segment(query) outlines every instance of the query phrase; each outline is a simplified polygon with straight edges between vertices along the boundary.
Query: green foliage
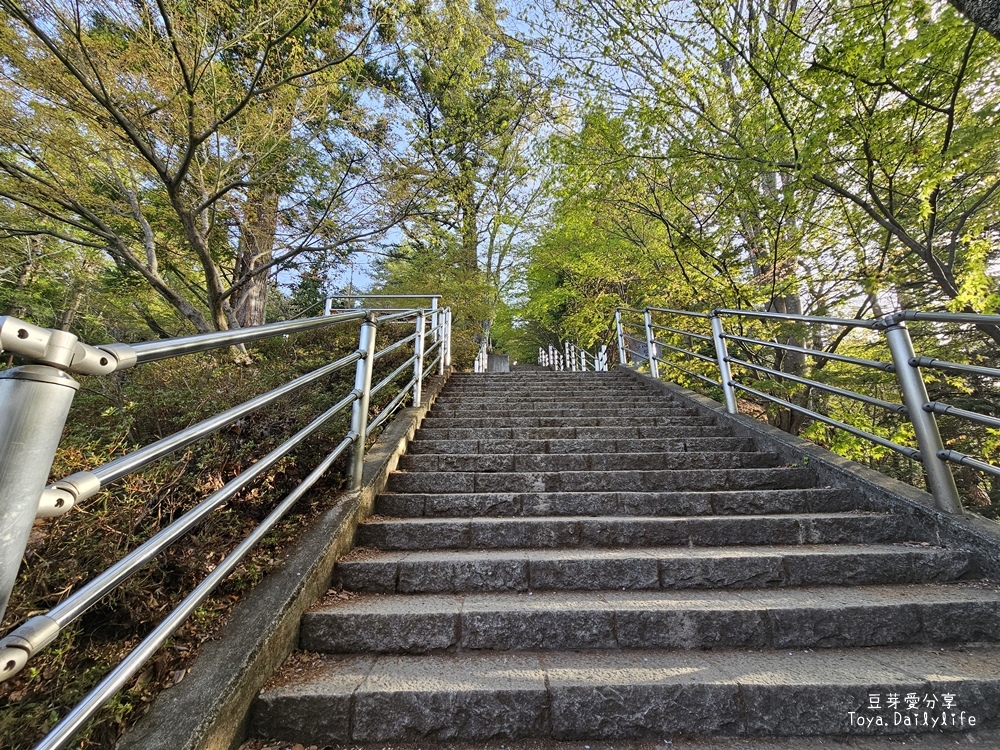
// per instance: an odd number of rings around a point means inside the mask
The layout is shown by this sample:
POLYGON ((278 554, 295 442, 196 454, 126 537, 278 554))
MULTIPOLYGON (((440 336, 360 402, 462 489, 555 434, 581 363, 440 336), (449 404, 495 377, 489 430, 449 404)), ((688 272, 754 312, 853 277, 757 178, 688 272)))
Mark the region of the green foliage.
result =
MULTIPOLYGON (((250 415, 122 480, 82 503, 68 515, 39 524, 33 534, 3 625, 12 626, 47 609, 225 484, 353 389, 353 366, 250 415)), ((269 513, 279 499, 299 483, 348 431, 349 409, 213 513, 208 519, 101 601, 34 659, 23 673, 0 685, 0 735, 11 750, 27 750, 143 637, 269 513)), ((227 355, 198 354, 146 365, 105 378, 84 378, 53 468, 53 479, 95 467, 335 360, 357 346, 358 326, 344 326, 257 342, 252 365, 234 363, 227 355)), ((158 691, 182 679, 201 643, 218 630, 235 601, 283 559, 284 552, 317 514, 330 507, 345 478, 346 456, 238 568, 129 685, 74 739, 74 747, 110 748, 125 728, 140 717, 158 691)), ((374 382, 386 377, 410 355, 404 348, 377 361, 374 382)), ((407 371, 372 399, 374 415, 388 403, 412 374, 407 371)), ((379 347, 413 331, 410 323, 381 325, 377 342, 379 347)))

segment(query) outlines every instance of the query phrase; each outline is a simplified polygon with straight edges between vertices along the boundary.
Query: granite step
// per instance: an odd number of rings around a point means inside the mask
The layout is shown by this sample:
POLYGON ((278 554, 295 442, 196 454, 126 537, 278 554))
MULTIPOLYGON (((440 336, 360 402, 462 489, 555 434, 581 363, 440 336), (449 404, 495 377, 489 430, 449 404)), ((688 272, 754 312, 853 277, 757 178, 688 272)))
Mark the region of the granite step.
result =
POLYGON ((527 518, 412 518, 368 521, 358 527, 356 545, 384 550, 406 550, 548 548, 591 548, 676 545, 694 547, 736 545, 869 543, 891 542, 906 538, 906 524, 900 517, 882 513, 854 513, 787 514, 754 516, 622 517, 617 515, 539 516, 527 518))
POLYGON ((647 516, 743 516, 751 514, 798 513, 819 513, 856 510, 860 501, 850 493, 840 489, 807 487, 787 489, 715 491, 639 492, 554 492, 441 494, 435 493, 384 493, 377 498, 375 512, 385 517, 513 517, 599 515, 614 514, 620 517, 647 516))
POLYGON ((936 537, 909 515, 878 511, 868 491, 817 486, 817 473, 730 433, 719 416, 645 385, 626 373, 530 373, 453 376, 421 426, 355 538, 356 546, 334 569, 331 595, 302 618, 300 654, 260 696, 254 709, 254 734, 309 746, 430 747, 495 748, 522 742, 533 750, 573 741, 604 750, 667 737, 770 739, 852 735, 851 740, 1000 727, 1000 586, 982 581, 969 553, 932 544, 936 537), (898 705, 913 695, 918 711, 898 705))
POLYGON ((619 650, 494 652, 486 651, 412 655, 363 655, 315 657, 308 669, 264 690, 254 708, 257 735, 304 743, 482 741, 501 739, 617 740, 677 735, 804 736, 827 734, 884 735, 997 727, 1000 701, 1000 648, 985 645, 964 648, 906 647, 800 650, 619 650), (917 701, 914 709, 904 701, 912 695, 917 701))
POLYGON ((711 416, 691 415, 658 416, 645 413, 638 413, 633 415, 615 416, 583 416, 575 417, 515 416, 508 414, 489 417, 428 417, 421 423, 421 429, 484 428, 584 427, 612 427, 633 426, 637 427, 710 426, 716 423, 711 416))
POLYGON ((339 562, 334 573, 334 584, 351 591, 382 593, 439 593, 505 591, 633 589, 744 588, 832 585, 848 582, 854 585, 957 581, 972 570, 968 554, 955 550, 899 544, 841 544, 825 545, 744 546, 687 548, 669 547, 640 547, 625 549, 549 549, 401 551, 380 552, 358 547, 339 562))
POLYGON ((724 429, 707 422, 703 425, 675 424, 667 427, 657 426, 564 426, 525 428, 488 426, 479 428, 470 427, 432 428, 424 426, 417 430, 415 436, 417 440, 428 439, 440 440, 457 439, 650 439, 693 437, 723 437, 728 436, 724 429))
POLYGON ((402 456, 397 469, 407 472, 594 472, 640 470, 659 470, 743 468, 757 468, 774 467, 779 461, 777 454, 757 451, 691 452, 666 452, 646 453, 504 453, 455 455, 451 454, 418 454, 402 456))
POLYGON ((585 439, 549 440, 514 439, 508 440, 448 440, 416 439, 408 445, 407 452, 409 456, 424 454, 479 454, 483 455, 513 453, 537 454, 604 453, 639 453, 662 452, 672 453, 710 451, 742 452, 755 450, 753 441, 747 438, 719 437, 697 437, 693 438, 627 439, 589 440, 585 439))
MULTIPOLYGON (((603 418, 617 416, 623 421, 628 421, 637 416, 675 417, 695 417, 700 415, 695 409, 654 405, 647 407, 635 406, 620 408, 580 407, 557 406, 553 408, 538 404, 531 411, 531 417, 569 418, 592 417, 603 418)), ((452 408, 445 407, 439 408, 435 403, 434 418, 467 418, 470 412, 478 415, 482 418, 501 419, 516 418, 524 414, 523 406, 505 405, 496 408, 485 405, 478 406, 472 409, 468 407, 452 408)))
POLYGON ((812 472, 802 467, 763 468, 721 468, 711 471, 696 469, 609 471, 499 472, 464 472, 442 471, 395 472, 389 477, 388 492, 431 493, 556 492, 711 490, 780 489, 809 487, 815 482, 812 472))
POLYGON ((899 586, 841 586, 729 591, 545 591, 522 593, 417 594, 389 597, 376 594, 354 594, 319 605, 303 616, 299 648, 316 653, 420 653, 444 650, 494 650, 503 651, 659 648, 695 649, 738 648, 768 649, 834 648, 1000 641, 1000 586, 977 582, 968 584, 915 584, 899 586))

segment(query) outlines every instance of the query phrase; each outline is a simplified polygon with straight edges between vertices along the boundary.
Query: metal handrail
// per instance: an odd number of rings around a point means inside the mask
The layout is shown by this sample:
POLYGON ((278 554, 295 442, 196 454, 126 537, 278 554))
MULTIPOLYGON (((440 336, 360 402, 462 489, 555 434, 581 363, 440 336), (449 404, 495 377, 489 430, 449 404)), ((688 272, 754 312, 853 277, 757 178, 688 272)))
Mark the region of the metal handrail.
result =
POLYGON ((724 334, 723 338, 728 341, 735 341, 755 345, 761 345, 786 351, 805 354, 809 356, 852 364, 881 370, 885 372, 895 372, 894 364, 890 363, 851 357, 834 353, 786 344, 730 334, 724 334))
POLYGON ((1000 418, 982 414, 943 403, 935 401, 923 404, 924 410, 935 414, 946 415, 975 421, 988 426, 996 428, 1000 428, 1000 418))
POLYGON ((827 424, 898 452, 905 456, 919 461, 921 457, 920 452, 910 447, 901 445, 882 437, 854 427, 838 420, 828 417, 817 412, 764 392, 736 382, 731 382, 734 387, 803 414, 827 424))
POLYGON ((538 354, 538 364, 544 367, 549 367, 555 371, 607 372, 608 368, 607 346, 602 345, 598 351, 592 353, 573 342, 566 340, 561 348, 550 344, 547 348, 539 347, 538 354))
POLYGON ((886 316, 882 320, 884 325, 889 325, 895 322, 902 322, 906 320, 948 323, 1000 325, 1000 315, 989 315, 966 313, 947 313, 916 311, 902 311, 886 316))
MULTIPOLYGON (((716 362, 713 358, 693 351, 654 340, 653 342, 654 346, 663 348, 689 355, 707 362, 712 363, 716 362)), ((657 361, 663 362, 663 360, 659 357, 655 357, 657 361)))
POLYGON ((756 371, 772 375, 789 381, 816 388, 840 396, 878 407, 886 411, 900 415, 907 415, 907 409, 905 405, 887 401, 830 385, 811 379, 802 377, 733 357, 728 357, 727 361, 732 364, 736 364, 756 371))
MULTIPOLYGON (((251 413, 355 364, 354 389, 244 471, 42 615, 36 615, 0 639, 0 681, 15 674, 64 629, 301 444, 332 419, 351 408, 350 427, 341 442, 191 594, 75 708, 37 745, 37 750, 60 749, 87 720, 134 673, 242 559, 341 456, 353 449, 350 488, 359 488, 366 438, 409 398, 419 407, 423 379, 450 366, 451 310, 437 307, 355 311, 162 341, 92 347, 81 343, 70 333, 39 328, 13 317, 0 317, 0 348, 30 363, 0 373, 0 512, 10 528, 29 531, 34 518, 60 515, 105 486, 251 413), (69 373, 106 373, 144 363, 353 321, 361 321, 357 350, 245 402, 88 471, 78 472, 47 487, 45 483, 76 385, 69 373), (414 374, 375 419, 368 420, 369 398, 395 381, 408 369, 414 374), (375 386, 371 385, 374 361, 412 345, 414 353, 375 386), (399 336, 376 352, 375 335, 378 325, 416 320, 415 333, 399 336), (437 354, 426 368, 425 354, 437 354)), ((23 550, 7 546, 0 553, 0 617, 7 603, 23 550)))
POLYGON ((157 340, 128 345, 135 354, 135 363, 140 364, 167 358, 195 353, 228 346, 247 344, 254 341, 279 335, 285 335, 365 318, 369 311, 359 310, 325 316, 273 323, 261 326, 201 334, 180 338, 164 340, 157 340))
POLYGON ((719 381, 714 380, 705 376, 683 367, 673 362, 661 360, 663 364, 678 370, 703 381, 711 385, 718 387, 722 385, 719 381))
POLYGON ((915 367, 928 367, 934 369, 938 369, 959 372, 996 378, 1000 378, 1000 369, 952 362, 941 360, 937 358, 919 356, 912 358, 910 364, 915 367))
POLYGON ((647 310, 653 312, 660 312, 698 318, 709 319, 712 315, 705 313, 701 313, 697 312, 671 309, 667 308, 653 307, 649 307, 644 310, 638 310, 637 312, 644 312, 647 310))
POLYGON ((658 366, 669 366, 705 382, 712 383, 721 388, 728 413, 738 413, 736 390, 747 392, 922 462, 928 487, 941 511, 962 513, 957 487, 947 462, 960 463, 1000 477, 1000 467, 954 450, 945 449, 934 415, 942 414, 1000 428, 1000 418, 930 400, 919 368, 926 367, 1000 379, 1000 369, 917 356, 904 321, 992 325, 1000 324, 1000 316, 904 311, 874 319, 845 318, 719 308, 706 313, 651 307, 642 309, 619 307, 614 316, 621 363, 647 367, 652 377, 659 377, 658 366), (907 447, 739 382, 732 368, 765 374, 874 406, 907 418, 913 426, 917 447, 907 447), (842 388, 728 355, 727 342, 763 347, 893 373, 903 398, 900 404, 842 388), (892 356, 891 362, 852 357, 798 345, 725 332, 724 321, 745 319, 839 327, 843 329, 867 329, 883 336, 892 356), (654 330, 714 343, 715 359, 657 339, 654 330), (717 381, 679 365, 663 356, 664 349, 714 364, 721 378, 717 381), (709 319, 712 331, 709 336, 654 320, 654 315, 709 319), (631 330, 637 323, 623 320, 623 313, 642 313, 645 322, 646 352, 638 351, 631 344, 643 339, 631 330))
POLYGON ((878 321, 849 318, 841 318, 782 313, 766 311, 740 310, 736 309, 719 308, 714 311, 715 315, 726 316, 745 317, 763 319, 773 319, 785 322, 799 322, 836 325, 843 327, 856 328, 868 328, 872 329, 876 327, 878 321))

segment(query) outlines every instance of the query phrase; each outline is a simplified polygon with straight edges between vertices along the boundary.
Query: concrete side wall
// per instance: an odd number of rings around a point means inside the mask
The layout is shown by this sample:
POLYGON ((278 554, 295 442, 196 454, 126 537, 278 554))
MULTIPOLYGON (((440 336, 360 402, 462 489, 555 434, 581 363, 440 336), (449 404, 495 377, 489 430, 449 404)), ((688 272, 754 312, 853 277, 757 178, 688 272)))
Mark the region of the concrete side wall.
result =
POLYGON ((626 367, 619 367, 637 380, 655 388, 660 388, 674 397, 714 416, 716 422, 734 436, 752 438, 758 449, 777 452, 788 465, 807 465, 823 484, 852 490, 856 495, 859 508, 895 512, 906 520, 912 538, 970 551, 984 576, 1000 580, 1000 524, 976 515, 955 516, 937 511, 931 495, 816 445, 747 416, 727 414, 723 405, 699 394, 670 383, 659 381, 626 367))
POLYGON ((358 524, 371 514, 376 496, 383 491, 388 477, 444 384, 444 379, 435 378, 425 386, 423 407, 404 409, 394 418, 365 457, 362 490, 344 494, 297 543, 282 567, 269 575, 237 605, 219 640, 206 643, 185 681, 159 695, 149 713, 118 743, 118 750, 233 750, 246 739, 249 709, 260 688, 297 645, 301 614, 327 591, 335 562, 352 547, 358 524))

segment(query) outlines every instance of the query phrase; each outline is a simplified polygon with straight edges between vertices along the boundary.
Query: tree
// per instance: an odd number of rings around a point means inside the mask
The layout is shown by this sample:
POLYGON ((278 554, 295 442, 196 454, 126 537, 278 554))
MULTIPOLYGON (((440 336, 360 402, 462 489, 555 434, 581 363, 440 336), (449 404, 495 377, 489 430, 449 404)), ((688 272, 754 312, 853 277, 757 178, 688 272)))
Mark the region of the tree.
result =
POLYGON ((367 75, 365 54, 377 16, 327 0, 293 0, 275 7, 217 0, 195 3, 166 2, 130 4, 49 0, 30 4, 4 0, 0 40, 4 70, 0 122, 0 197, 29 210, 32 218, 5 227, 10 233, 51 237, 107 253, 123 273, 137 274, 199 332, 258 322, 268 275, 300 254, 319 248, 347 253, 356 242, 381 232, 399 220, 391 208, 377 209, 383 180, 374 157, 383 144, 385 126, 358 103, 367 75))
POLYGON ((425 266, 432 259, 440 283, 457 290, 456 307, 474 309, 469 324, 478 327, 491 319, 502 291, 522 258, 521 247, 535 225, 540 204, 540 180, 532 158, 536 142, 553 115, 549 91, 523 43, 509 36, 501 26, 502 15, 493 2, 447 1, 436 7, 416 2, 396 33, 395 84, 391 92, 397 106, 405 111, 410 145, 405 157, 418 177, 412 186, 417 212, 403 224, 405 238, 391 263, 383 264, 381 274, 387 283, 412 275, 402 265, 425 266))

